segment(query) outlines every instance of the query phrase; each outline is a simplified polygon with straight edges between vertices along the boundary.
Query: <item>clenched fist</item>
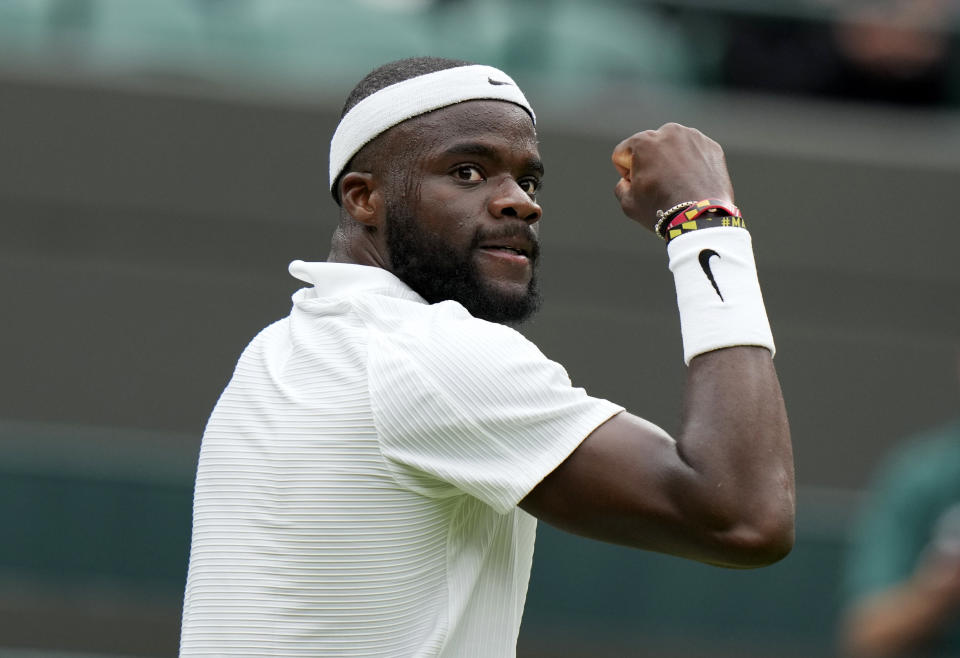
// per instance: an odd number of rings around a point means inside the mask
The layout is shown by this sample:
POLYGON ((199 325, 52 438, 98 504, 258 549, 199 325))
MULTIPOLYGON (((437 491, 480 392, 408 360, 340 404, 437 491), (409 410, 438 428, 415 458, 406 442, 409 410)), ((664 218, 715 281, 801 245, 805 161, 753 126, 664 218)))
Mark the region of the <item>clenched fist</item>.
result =
POLYGON ((722 147, 698 130, 670 122, 659 129, 639 132, 621 142, 613 151, 612 160, 621 177, 615 188, 615 193, 626 216, 651 229, 656 224, 656 210, 665 210, 681 202, 699 200, 708 198, 734 202, 733 186, 728 174, 722 147))

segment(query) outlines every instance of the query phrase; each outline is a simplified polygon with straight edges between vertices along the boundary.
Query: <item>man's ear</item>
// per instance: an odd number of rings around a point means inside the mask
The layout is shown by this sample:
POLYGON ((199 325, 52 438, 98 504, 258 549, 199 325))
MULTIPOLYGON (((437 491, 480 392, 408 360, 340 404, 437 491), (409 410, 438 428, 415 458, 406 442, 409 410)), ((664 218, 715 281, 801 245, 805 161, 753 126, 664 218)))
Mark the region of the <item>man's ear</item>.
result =
POLYGON ((343 176, 340 182, 340 196, 343 208, 354 220, 365 226, 373 228, 379 228, 382 222, 382 198, 377 183, 373 174, 364 172, 349 172, 343 176))

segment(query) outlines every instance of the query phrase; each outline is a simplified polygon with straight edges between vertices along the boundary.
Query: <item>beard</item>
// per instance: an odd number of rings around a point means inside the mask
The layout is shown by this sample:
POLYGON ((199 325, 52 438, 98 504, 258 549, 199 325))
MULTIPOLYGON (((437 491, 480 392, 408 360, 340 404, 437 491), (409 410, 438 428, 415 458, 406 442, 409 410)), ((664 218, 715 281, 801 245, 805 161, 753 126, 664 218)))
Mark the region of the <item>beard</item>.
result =
POLYGON ((392 204, 387 208, 386 238, 393 273, 429 303, 452 300, 461 304, 475 317, 489 321, 506 324, 518 324, 532 316, 539 307, 541 300, 536 273, 539 245, 535 235, 529 225, 518 220, 493 231, 481 234, 478 230, 467 250, 461 252, 437 235, 422 230, 408 209, 392 204), (498 289, 483 279, 475 264, 472 255, 483 239, 514 236, 524 234, 533 244, 533 251, 529 256, 533 272, 524 294, 510 294, 498 289))

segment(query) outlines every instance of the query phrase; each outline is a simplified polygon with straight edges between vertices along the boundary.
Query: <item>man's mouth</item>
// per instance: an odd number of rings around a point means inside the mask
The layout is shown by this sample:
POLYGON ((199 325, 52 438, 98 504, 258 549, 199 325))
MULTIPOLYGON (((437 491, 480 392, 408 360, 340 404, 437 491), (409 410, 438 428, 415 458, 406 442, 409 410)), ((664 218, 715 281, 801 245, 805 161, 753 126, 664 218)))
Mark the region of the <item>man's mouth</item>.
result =
POLYGON ((536 260, 538 253, 538 248, 535 235, 531 235, 529 230, 526 226, 499 231, 495 234, 486 236, 478 241, 477 248, 492 255, 518 260, 522 258, 526 263, 536 260))
POLYGON ((530 255, 528 249, 524 248, 516 247, 505 245, 496 245, 492 244, 490 245, 483 245, 479 248, 486 250, 493 251, 502 251, 510 254, 514 254, 528 258, 530 255))
POLYGON ((486 258, 510 269, 517 268, 521 268, 526 272, 531 266, 533 261, 530 247, 511 244, 499 244, 495 242, 479 245, 478 251, 486 256, 486 258))
POLYGON ((499 267, 506 267, 515 273, 519 267, 528 275, 538 257, 539 248, 536 235, 528 225, 519 223, 500 226, 477 237, 475 244, 477 250, 499 267))

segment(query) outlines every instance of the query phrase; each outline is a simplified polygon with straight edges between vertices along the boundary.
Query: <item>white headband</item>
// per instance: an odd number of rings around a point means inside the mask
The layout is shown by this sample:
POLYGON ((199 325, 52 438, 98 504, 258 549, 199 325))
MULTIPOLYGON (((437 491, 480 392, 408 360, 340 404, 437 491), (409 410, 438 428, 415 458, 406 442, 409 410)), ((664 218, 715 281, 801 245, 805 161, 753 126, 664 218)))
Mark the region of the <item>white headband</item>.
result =
POLYGON ((527 111, 535 122, 534 112, 516 83, 505 73, 493 67, 481 65, 469 65, 434 72, 393 84, 374 93, 357 103, 341 120, 331 141, 330 151, 329 180, 331 192, 338 177, 351 158, 367 143, 391 127, 416 116, 464 101, 490 99, 507 101, 518 105, 527 111))

